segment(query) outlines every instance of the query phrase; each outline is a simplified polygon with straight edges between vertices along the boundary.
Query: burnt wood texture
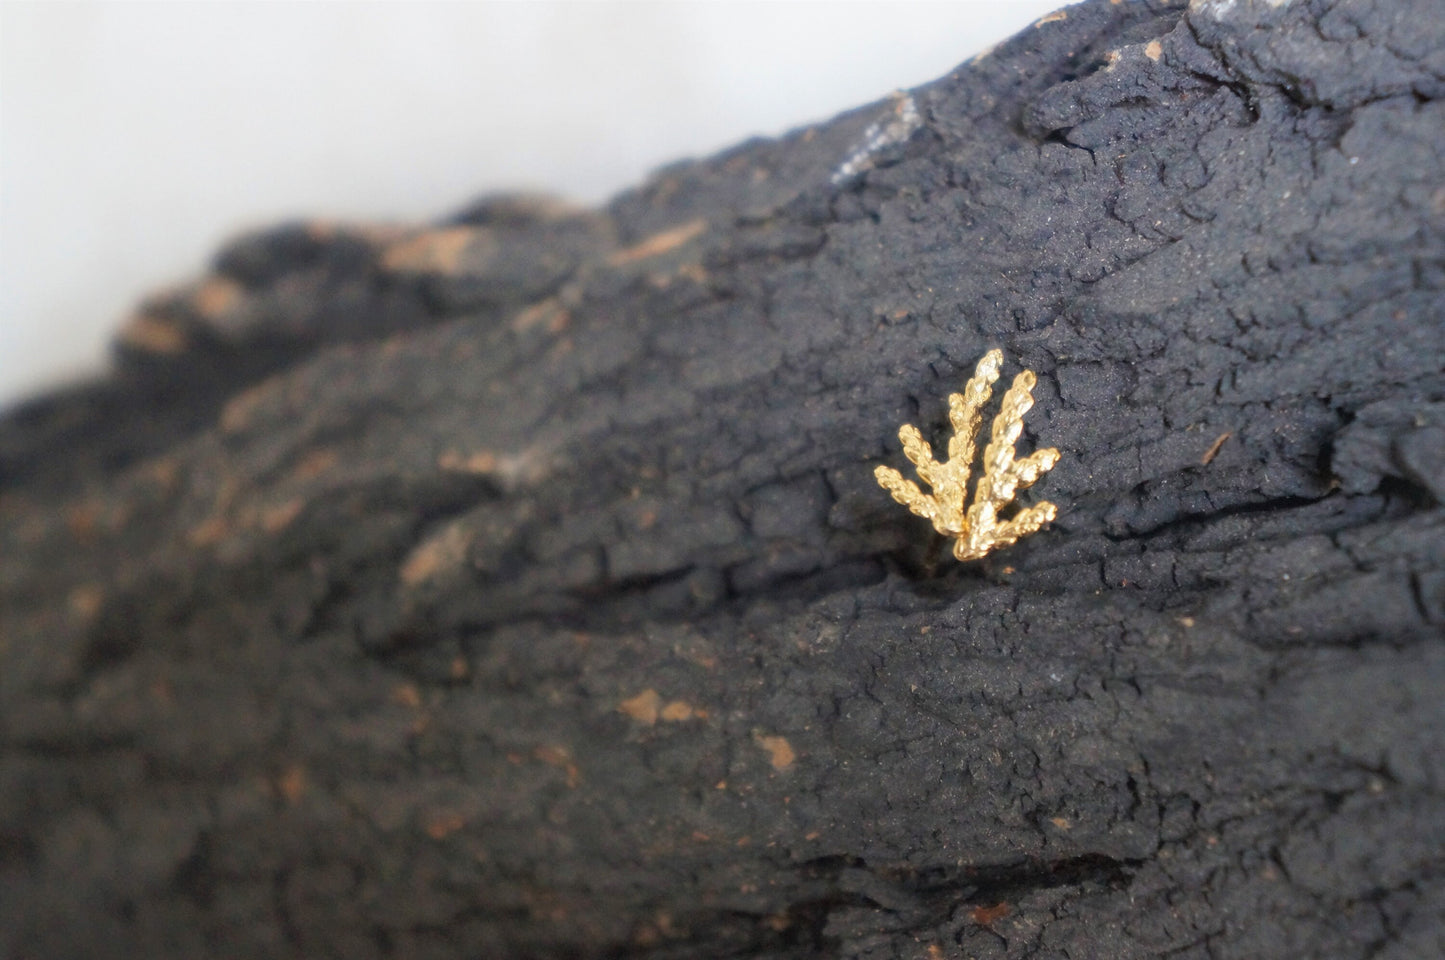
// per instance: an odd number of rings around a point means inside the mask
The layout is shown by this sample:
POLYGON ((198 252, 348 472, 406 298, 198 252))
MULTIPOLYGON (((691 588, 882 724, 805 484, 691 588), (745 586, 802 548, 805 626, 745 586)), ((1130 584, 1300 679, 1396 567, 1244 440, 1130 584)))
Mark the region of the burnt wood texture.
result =
POLYGON ((301 223, 245 237, 221 251, 209 276, 143 304, 122 335, 112 377, 25 404, 0 422, 0 954, 12 957, 524 957, 1426 958, 1445 954, 1445 13, 1435 0, 1090 2, 1064 9, 932 84, 783 137, 669 168, 597 211, 534 197, 492 197, 425 229, 301 223), (1058 520, 1015 545, 968 564, 873 481, 876 465, 902 466, 898 424, 947 439, 947 400, 991 348, 1039 376, 1019 452, 1057 446, 1062 459, 1020 502, 1056 502, 1058 520))

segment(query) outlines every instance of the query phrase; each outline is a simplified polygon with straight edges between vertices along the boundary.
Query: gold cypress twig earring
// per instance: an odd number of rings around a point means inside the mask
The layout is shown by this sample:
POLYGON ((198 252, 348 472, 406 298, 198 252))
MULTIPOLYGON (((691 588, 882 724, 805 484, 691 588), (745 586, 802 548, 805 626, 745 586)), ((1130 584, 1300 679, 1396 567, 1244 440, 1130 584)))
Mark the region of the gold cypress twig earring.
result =
POLYGON ((972 503, 967 506, 968 486, 984 404, 989 400, 1003 360, 1001 349, 990 350, 979 362, 963 393, 949 395, 949 412, 954 434, 948 444, 948 461, 939 463, 917 427, 905 425, 898 430, 904 453, 934 493, 927 494, 893 468, 881 465, 874 470, 877 481, 897 501, 915 514, 931 521, 938 533, 954 539, 953 555, 960 561, 979 559, 994 549, 1012 544, 1056 518, 1058 508, 1046 500, 1024 509, 1007 521, 999 521, 998 510, 1012 501, 1017 491, 1030 485, 1059 462, 1059 450, 1047 447, 1016 461, 1014 446, 1022 431, 1022 417, 1035 404, 1031 392, 1037 381, 1034 373, 1026 369, 1017 376, 1003 398, 1001 409, 993 421, 990 440, 983 456, 983 473, 977 484, 972 503))

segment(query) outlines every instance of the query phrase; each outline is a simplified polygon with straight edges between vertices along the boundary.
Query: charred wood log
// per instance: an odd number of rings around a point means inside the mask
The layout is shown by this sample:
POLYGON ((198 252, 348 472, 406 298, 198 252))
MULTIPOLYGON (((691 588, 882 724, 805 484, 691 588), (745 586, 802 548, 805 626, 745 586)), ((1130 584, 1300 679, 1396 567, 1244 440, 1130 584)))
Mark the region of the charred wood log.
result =
POLYGON ((1427 0, 1090 2, 1060 12, 929 86, 784 137, 671 168, 597 212, 531 199, 492 199, 425 230, 294 225, 238 241, 199 283, 150 302, 127 329, 113 378, 33 403, 0 423, 0 952, 10 956, 681 957, 1421 957, 1441 954, 1445 920, 1445 21, 1427 0), (898 423, 947 437, 947 400, 992 348, 1038 376, 1019 451, 1058 447, 1060 462, 1021 500, 1058 504, 1052 525, 967 564, 873 481, 875 466, 900 463, 898 423))

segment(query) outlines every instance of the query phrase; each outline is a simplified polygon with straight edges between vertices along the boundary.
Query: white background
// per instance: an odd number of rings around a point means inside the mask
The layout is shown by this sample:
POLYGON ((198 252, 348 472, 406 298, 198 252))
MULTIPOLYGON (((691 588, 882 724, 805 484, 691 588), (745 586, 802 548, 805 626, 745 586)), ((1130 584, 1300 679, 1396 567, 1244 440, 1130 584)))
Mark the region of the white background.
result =
POLYGON ((0 0, 0 408, 54 384, 102 370, 107 342, 129 308, 148 291, 195 275, 225 238, 242 229, 296 217, 417 221, 444 215, 482 192, 503 188, 536 188, 595 204, 672 159, 709 154, 754 134, 774 135, 933 79, 1065 3, 1061 0, 991 2, 352 4, 250 3, 34 3, 0 0))

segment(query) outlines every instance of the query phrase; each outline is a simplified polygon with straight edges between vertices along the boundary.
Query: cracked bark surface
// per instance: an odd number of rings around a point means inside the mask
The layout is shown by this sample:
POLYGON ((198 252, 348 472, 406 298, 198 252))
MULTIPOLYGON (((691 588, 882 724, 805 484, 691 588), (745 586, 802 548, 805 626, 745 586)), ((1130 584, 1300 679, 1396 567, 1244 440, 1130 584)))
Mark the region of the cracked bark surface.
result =
POLYGON ((1445 22, 1431 2, 1097 2, 1072 7, 912 95, 919 123, 833 178, 895 102, 668 170, 595 212, 532 198, 494 198, 423 230, 299 224, 245 238, 220 253, 211 276, 146 304, 126 331, 113 378, 34 403, 0 422, 0 950, 11 956, 1023 957, 1414 958, 1445 953, 1445 102, 1445 22), (1033 493, 1061 506, 1053 526, 982 562, 960 565, 871 479, 904 421, 944 436, 945 399, 993 346, 1040 377, 1021 450, 1056 445, 1064 457, 1033 493))

